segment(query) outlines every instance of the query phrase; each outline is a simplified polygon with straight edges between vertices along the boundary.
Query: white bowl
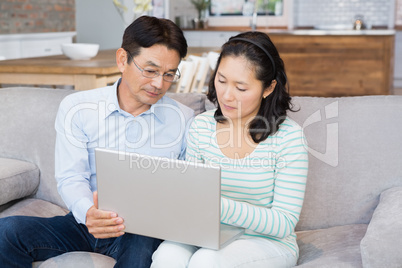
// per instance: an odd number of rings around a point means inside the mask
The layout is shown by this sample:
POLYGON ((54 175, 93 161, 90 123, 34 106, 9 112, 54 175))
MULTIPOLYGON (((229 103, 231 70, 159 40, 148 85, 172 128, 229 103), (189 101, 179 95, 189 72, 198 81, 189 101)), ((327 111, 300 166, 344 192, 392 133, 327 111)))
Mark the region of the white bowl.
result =
POLYGON ((88 60, 93 57, 97 55, 99 48, 99 44, 74 43, 66 43, 61 45, 62 53, 71 59, 76 60, 88 60))

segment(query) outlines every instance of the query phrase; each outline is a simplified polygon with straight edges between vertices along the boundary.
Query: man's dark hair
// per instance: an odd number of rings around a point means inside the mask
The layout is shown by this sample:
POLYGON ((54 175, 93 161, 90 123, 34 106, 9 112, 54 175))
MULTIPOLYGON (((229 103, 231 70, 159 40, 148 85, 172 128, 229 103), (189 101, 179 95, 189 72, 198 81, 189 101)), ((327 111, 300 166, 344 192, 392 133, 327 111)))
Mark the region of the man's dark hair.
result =
MULTIPOLYGON (((127 51, 129 51, 133 57, 139 54, 141 48, 148 48, 156 44, 164 45, 170 49, 176 50, 183 59, 187 53, 187 43, 182 31, 175 23, 167 19, 159 18, 148 16, 141 16, 129 25, 125 30, 121 47, 127 51)), ((127 58, 130 64, 131 57, 127 58)))

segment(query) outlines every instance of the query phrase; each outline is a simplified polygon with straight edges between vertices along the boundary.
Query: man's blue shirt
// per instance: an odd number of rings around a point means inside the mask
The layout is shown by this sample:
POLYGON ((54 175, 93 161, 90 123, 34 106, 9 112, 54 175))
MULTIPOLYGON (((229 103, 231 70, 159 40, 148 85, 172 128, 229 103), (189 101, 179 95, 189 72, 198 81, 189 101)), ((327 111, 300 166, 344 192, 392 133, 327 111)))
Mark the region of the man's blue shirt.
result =
POLYGON ((55 174, 59 193, 69 209, 79 223, 85 224, 87 211, 93 204, 93 193, 96 189, 96 172, 94 148, 105 148, 122 151, 173 158, 183 159, 185 155, 186 143, 185 138, 190 123, 194 116, 194 111, 187 107, 165 96, 163 97, 147 111, 135 117, 120 108, 117 97, 117 87, 120 81, 116 81, 115 85, 102 88, 75 93, 68 96, 61 102, 56 119, 55 126, 57 132, 55 156, 55 174))

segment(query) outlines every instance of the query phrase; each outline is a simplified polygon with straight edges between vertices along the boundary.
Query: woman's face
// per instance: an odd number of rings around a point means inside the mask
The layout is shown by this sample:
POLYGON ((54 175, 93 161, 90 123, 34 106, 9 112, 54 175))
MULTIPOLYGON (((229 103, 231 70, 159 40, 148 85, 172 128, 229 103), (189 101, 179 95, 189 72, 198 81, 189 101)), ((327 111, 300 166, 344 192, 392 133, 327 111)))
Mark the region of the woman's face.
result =
POLYGON ((274 83, 267 89, 263 90, 263 86, 261 81, 257 79, 255 73, 256 69, 244 56, 226 56, 221 59, 214 82, 216 90, 218 102, 220 106, 223 115, 232 122, 242 120, 239 122, 247 123, 253 119, 257 114, 261 104, 262 98, 268 96, 274 88, 274 83))

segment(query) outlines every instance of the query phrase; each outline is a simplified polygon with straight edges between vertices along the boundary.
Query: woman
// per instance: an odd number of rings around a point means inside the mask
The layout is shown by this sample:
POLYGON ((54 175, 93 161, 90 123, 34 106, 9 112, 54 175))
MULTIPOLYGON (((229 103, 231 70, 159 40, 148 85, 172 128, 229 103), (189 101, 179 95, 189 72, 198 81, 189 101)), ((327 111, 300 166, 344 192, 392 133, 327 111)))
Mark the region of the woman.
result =
POLYGON ((258 32, 246 32, 231 38, 224 44, 209 86, 208 99, 217 104, 217 109, 203 113, 195 118, 190 128, 186 156, 188 161, 194 161, 221 165, 222 177, 221 223, 245 228, 245 234, 230 244, 218 251, 166 241, 162 243, 154 254, 152 267, 201 267, 215 267, 219 268, 234 267, 290 267, 296 265, 298 256, 298 248, 294 230, 299 218, 303 202, 307 175, 308 161, 305 141, 301 127, 285 115, 291 108, 290 97, 287 91, 287 80, 283 63, 274 45, 266 34, 258 32))

